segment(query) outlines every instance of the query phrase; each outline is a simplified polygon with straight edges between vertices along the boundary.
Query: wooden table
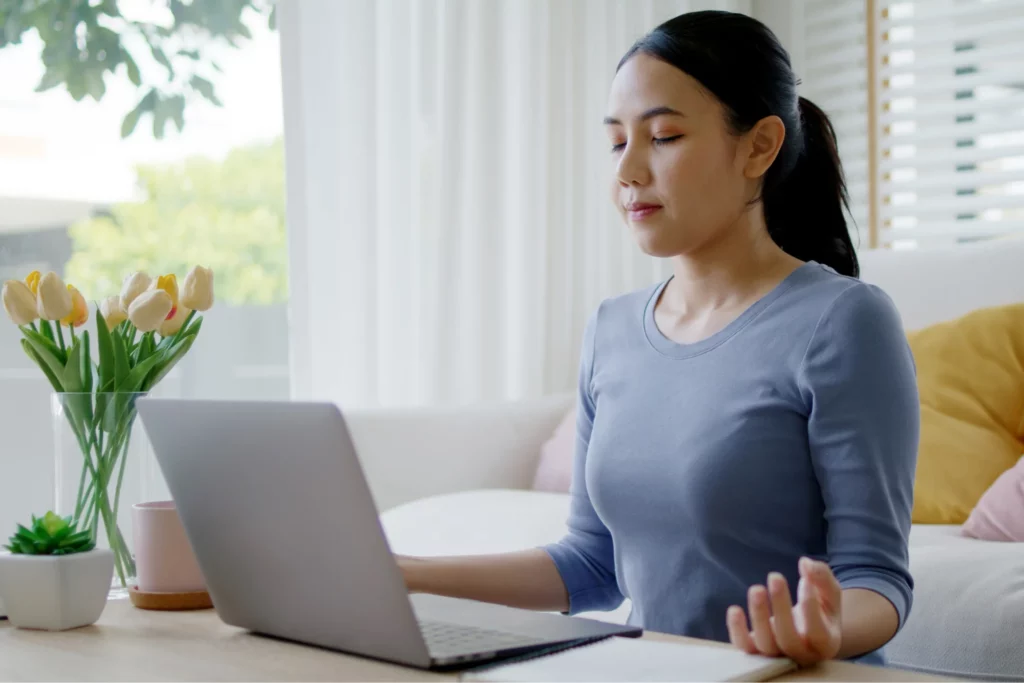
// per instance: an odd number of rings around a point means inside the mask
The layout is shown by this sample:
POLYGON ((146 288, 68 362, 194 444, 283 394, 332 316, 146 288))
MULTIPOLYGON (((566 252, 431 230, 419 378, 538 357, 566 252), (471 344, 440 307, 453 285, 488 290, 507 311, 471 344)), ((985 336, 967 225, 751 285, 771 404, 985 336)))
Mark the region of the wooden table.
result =
MULTIPOLYGON (((127 600, 110 601, 97 625, 56 633, 19 630, 0 620, 0 680, 148 681, 152 680, 251 681, 321 681, 325 680, 394 681, 454 680, 456 675, 427 672, 257 636, 222 623, 212 610, 189 612, 158 612, 135 609, 127 600)), ((862 666, 844 662, 831 662, 786 675, 776 680, 877 681, 924 681, 941 679, 895 670, 862 666)), ((675 636, 650 633, 643 637, 665 640, 680 639, 675 636)))

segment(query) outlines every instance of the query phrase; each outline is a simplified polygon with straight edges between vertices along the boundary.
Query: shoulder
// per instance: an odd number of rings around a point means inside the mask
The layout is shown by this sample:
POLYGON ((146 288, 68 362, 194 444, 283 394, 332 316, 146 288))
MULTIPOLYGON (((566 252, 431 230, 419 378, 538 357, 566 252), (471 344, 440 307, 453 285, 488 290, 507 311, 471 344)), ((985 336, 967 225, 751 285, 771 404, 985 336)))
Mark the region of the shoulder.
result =
POLYGON ((812 341, 840 334, 844 337, 883 334, 893 334, 903 338, 903 327, 900 314, 894 302, 882 288, 855 278, 838 274, 822 265, 821 283, 815 288, 817 297, 817 319, 812 341))
POLYGON ((615 336, 631 330, 642 330, 644 317, 648 307, 664 286, 665 280, 649 286, 604 299, 590 316, 587 326, 586 336, 592 341, 598 337, 610 335, 615 336))

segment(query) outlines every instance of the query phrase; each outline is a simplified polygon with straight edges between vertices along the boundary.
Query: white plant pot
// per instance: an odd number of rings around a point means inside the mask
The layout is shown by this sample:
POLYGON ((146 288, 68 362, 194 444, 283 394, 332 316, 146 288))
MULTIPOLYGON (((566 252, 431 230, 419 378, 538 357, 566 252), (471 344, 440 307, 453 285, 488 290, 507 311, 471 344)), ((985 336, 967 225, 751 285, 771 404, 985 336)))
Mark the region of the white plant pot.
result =
POLYGON ((0 599, 5 604, 8 617, 12 625, 20 628, 56 631, 71 629, 95 623, 103 612, 112 582, 114 566, 113 553, 108 549, 96 549, 87 552, 61 556, 41 556, 0 553, 0 599))

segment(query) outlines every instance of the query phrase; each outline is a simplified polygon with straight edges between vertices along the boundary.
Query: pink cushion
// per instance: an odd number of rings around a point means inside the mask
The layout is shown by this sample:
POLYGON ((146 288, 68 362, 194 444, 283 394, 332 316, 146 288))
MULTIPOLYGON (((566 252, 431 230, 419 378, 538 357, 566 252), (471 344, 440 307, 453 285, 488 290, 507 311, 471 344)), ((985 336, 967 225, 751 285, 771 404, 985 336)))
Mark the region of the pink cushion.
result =
POLYGON ((1002 473, 985 492, 962 527, 962 531, 965 536, 986 540, 1024 542, 1024 456, 1014 466, 1002 473))
POLYGON ((568 493, 571 481, 576 437, 575 409, 571 409, 566 415, 548 440, 542 446, 533 484, 534 490, 568 493))

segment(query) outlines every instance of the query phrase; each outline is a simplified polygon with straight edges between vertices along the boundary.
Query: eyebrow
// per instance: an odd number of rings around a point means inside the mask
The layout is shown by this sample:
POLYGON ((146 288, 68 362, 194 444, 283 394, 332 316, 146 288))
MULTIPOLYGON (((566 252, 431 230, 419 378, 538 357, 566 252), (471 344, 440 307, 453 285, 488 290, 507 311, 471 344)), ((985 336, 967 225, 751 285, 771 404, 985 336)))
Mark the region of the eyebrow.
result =
MULTIPOLYGON (((661 106, 648 109, 638 118, 642 121, 646 121, 656 117, 666 115, 673 116, 686 117, 683 113, 666 106, 661 106)), ((606 125, 621 125, 621 121, 612 117, 605 117, 602 122, 606 125)))

